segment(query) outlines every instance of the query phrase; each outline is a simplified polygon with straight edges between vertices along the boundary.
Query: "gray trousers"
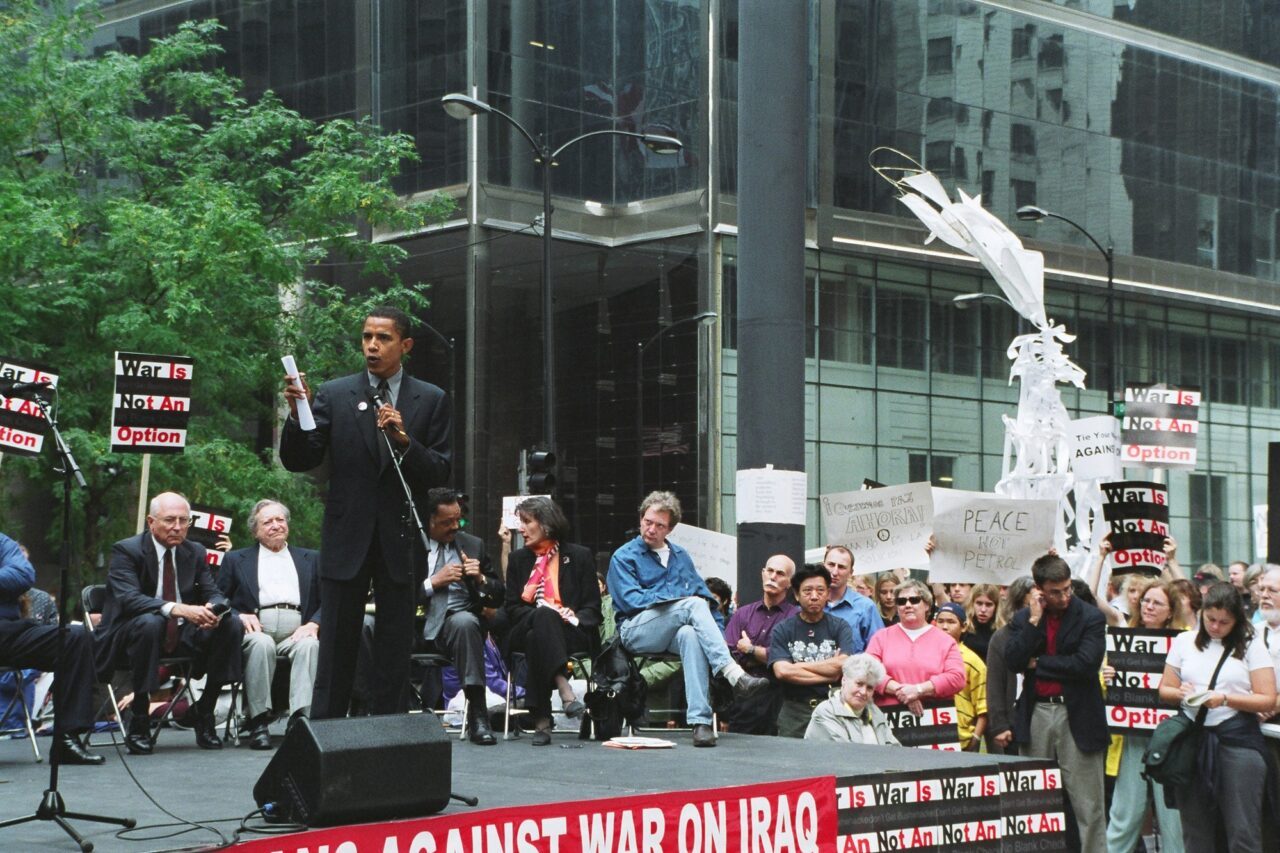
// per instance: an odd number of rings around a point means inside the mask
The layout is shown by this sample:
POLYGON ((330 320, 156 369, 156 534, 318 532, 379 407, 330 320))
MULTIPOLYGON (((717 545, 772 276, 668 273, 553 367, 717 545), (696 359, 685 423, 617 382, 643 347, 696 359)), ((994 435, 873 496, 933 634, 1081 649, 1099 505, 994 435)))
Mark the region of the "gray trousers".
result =
POLYGON ((457 611, 447 615, 437 638, 438 644, 447 651, 459 676, 460 684, 466 687, 483 687, 485 683, 485 665, 484 656, 485 628, 481 620, 476 614, 466 611, 457 611))
POLYGON ((1185 850, 1198 852, 1215 850, 1215 829, 1220 819, 1225 828, 1230 853, 1259 853, 1262 849, 1262 807, 1267 769, 1265 760, 1259 752, 1246 748, 1219 745, 1217 751, 1218 789, 1215 796, 1198 780, 1176 791, 1175 796, 1181 816, 1185 850))
POLYGON ((1056 760, 1062 772, 1064 788, 1072 806, 1079 832, 1082 851, 1106 851, 1105 788, 1105 749, 1090 753, 1080 751, 1070 730, 1067 709, 1064 704, 1036 702, 1031 721, 1031 744, 1025 755, 1056 760))
POLYGON ((263 630, 259 632, 245 633, 242 642, 244 661, 243 683, 248 716, 252 719, 271 710, 271 687, 279 655, 291 659, 289 699, 289 713, 310 710, 318 660, 318 639, 309 637, 296 642, 289 638, 301 623, 301 615, 296 611, 266 608, 259 615, 263 630))

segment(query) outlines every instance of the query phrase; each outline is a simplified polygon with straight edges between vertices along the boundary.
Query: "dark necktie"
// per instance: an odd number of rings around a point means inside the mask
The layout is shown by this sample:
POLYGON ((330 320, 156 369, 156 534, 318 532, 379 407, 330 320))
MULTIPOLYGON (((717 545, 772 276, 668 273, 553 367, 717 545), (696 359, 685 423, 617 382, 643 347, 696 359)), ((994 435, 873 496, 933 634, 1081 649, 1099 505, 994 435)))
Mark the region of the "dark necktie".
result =
MULTIPOLYGON (((380 468, 385 468, 390 462, 390 453, 387 444, 387 435, 385 431, 380 431, 381 433, 377 438, 380 466, 380 468)), ((382 379, 376 387, 382 401, 388 405, 393 405, 391 394, 387 380, 382 379)))
MULTIPOLYGON (((176 575, 172 549, 166 549, 164 557, 162 583, 162 596, 166 602, 178 602, 177 593, 176 575)), ((165 654, 170 654, 177 648, 179 631, 176 617, 170 616, 166 623, 166 631, 163 649, 165 654)))

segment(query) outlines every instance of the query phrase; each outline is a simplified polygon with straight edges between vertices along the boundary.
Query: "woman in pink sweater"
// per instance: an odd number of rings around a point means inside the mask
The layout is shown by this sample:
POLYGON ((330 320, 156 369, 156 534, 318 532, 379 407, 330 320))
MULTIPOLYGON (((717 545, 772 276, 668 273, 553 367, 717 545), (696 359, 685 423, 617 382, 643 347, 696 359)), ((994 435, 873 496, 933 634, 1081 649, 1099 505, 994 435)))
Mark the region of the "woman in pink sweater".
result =
POLYGON ((965 687, 965 671, 960 649, 952 637, 929 623, 928 617, 934 598, 926 585, 909 578, 894 589, 899 622, 875 633, 868 644, 866 652, 881 661, 889 675, 876 689, 876 704, 881 707, 904 705, 918 717, 923 711, 922 701, 949 698, 965 687))

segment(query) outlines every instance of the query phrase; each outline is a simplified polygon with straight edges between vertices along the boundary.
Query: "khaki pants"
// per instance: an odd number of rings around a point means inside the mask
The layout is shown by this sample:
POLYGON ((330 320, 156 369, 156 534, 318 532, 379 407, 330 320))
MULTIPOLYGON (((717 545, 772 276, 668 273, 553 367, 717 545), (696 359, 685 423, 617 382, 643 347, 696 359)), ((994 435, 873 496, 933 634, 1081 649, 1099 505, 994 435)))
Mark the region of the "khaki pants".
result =
POLYGON ((1056 760, 1061 770, 1064 788, 1071 803, 1079 830, 1081 849, 1085 851, 1102 851, 1106 849, 1105 788, 1104 782, 1106 749, 1087 754, 1079 750, 1069 727, 1067 709, 1064 704, 1036 702, 1031 721, 1031 744, 1025 755, 1056 760))
POLYGON ((270 710, 272 682, 278 657, 282 656, 291 659, 289 698, 289 713, 310 708, 318 658, 318 640, 310 637, 297 641, 289 639, 301 623, 301 614, 295 610, 272 608, 265 608, 258 614, 263 631, 244 634, 242 645, 244 660, 243 682, 248 716, 252 719, 270 710))

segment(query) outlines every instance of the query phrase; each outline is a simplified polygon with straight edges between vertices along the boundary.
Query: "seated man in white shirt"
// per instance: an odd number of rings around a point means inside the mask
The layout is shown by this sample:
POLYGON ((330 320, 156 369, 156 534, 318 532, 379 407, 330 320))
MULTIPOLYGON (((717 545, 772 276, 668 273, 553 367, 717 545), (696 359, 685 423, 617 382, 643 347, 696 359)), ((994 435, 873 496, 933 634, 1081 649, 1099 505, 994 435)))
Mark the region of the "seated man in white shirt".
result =
POLYGON ((260 500, 255 506, 249 518, 249 528, 258 544, 227 553, 218 574, 218 585, 243 624, 244 688, 249 723, 248 737, 251 749, 271 749, 268 726, 272 718, 271 687, 278 656, 290 658, 289 714, 308 714, 317 667, 320 599, 318 567, 319 551, 288 545, 290 510, 277 500, 260 500))

